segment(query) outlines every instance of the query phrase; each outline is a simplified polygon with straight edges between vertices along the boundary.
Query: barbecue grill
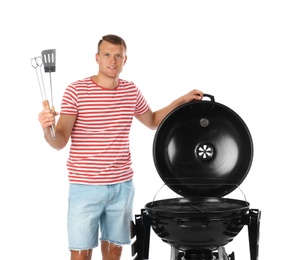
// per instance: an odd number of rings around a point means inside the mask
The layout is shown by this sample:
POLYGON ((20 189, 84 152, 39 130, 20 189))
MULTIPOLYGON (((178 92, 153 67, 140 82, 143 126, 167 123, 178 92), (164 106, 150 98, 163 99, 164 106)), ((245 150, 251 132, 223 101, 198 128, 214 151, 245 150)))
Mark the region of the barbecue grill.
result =
POLYGON ((224 197, 240 186, 246 177, 251 167, 253 156, 253 144, 251 135, 247 126, 240 116, 234 111, 223 104, 217 103, 212 95, 204 94, 209 100, 195 101, 180 106, 167 115, 158 128, 155 135, 153 145, 153 158, 157 172, 166 185, 181 197, 153 201, 146 204, 139 214, 135 215, 135 222, 131 221, 131 238, 135 238, 132 248, 132 254, 135 260, 149 259, 150 228, 166 243, 171 245, 171 260, 235 260, 235 253, 227 254, 224 247, 233 240, 244 226, 248 227, 250 254, 251 260, 257 260, 259 247, 260 211, 256 209, 251 209, 249 202, 224 197))

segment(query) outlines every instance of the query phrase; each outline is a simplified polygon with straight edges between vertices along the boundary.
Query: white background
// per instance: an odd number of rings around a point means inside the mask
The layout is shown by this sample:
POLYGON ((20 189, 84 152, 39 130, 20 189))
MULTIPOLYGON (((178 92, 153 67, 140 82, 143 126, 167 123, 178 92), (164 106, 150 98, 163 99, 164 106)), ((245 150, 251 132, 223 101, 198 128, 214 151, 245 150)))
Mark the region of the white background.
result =
MULTIPOLYGON (((69 259, 70 254, 67 248, 66 221, 68 182, 65 164, 68 154, 68 145, 63 151, 55 151, 45 143, 37 116, 42 109, 40 93, 35 72, 30 63, 31 58, 40 55, 43 49, 57 48, 57 60, 56 71, 52 76, 55 107, 59 111, 63 90, 71 82, 97 73, 95 58, 98 40, 105 34, 111 33, 121 35, 128 44, 128 60, 121 77, 135 82, 145 96, 153 110, 163 107, 179 96, 195 88, 214 96, 216 101, 230 107, 242 117, 250 129, 255 149, 252 167, 241 187, 252 207, 262 211, 259 260, 283 259, 287 245, 287 137, 287 98, 288 40, 287 36, 288 6, 287 1, 274 0, 250 1, 215 0, 211 1, 168 0, 124 1, 71 1, 16 0, 0 2, 1 46, 0 50, 1 78, 1 160, 0 169, 1 179, 0 198, 1 212, 0 217, 1 259, 27 259, 32 260, 69 259)), ((146 203, 150 202, 163 183, 155 169, 152 156, 152 144, 155 132, 147 129, 135 120, 131 131, 131 146, 136 187, 135 214, 139 213, 146 203)), ((235 252, 237 260, 249 258, 248 227, 244 227, 237 237, 225 247, 228 253, 235 252)), ((150 259, 170 259, 170 248, 151 231, 150 259)), ((177 197, 164 188, 155 199, 177 197)), ((130 247, 126 246, 123 253, 123 259, 131 259, 130 247)), ((240 191, 234 191, 229 197, 244 200, 240 191)), ((92 259, 101 259, 97 248, 92 259)))

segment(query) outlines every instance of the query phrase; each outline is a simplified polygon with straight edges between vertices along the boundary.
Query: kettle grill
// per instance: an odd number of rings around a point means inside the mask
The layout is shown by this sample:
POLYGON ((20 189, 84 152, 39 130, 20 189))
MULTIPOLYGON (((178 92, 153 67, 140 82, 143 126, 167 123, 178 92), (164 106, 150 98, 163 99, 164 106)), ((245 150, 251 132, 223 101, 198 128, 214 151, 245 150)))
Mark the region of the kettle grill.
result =
POLYGON ((235 253, 227 254, 224 246, 234 239, 244 226, 248 227, 250 254, 251 260, 257 260, 259 248, 260 210, 250 208, 250 202, 223 197, 240 186, 250 170, 253 157, 253 144, 251 135, 247 126, 240 116, 231 109, 224 105, 216 102, 213 95, 203 94, 211 100, 193 101, 180 106, 168 114, 160 124, 155 135, 153 145, 153 157, 155 166, 160 177, 169 188, 182 197, 148 202, 139 214, 135 215, 135 222, 131 221, 131 237, 134 241, 131 247, 133 260, 140 260, 149 259, 150 228, 164 241, 171 246, 171 260, 235 260, 235 253))

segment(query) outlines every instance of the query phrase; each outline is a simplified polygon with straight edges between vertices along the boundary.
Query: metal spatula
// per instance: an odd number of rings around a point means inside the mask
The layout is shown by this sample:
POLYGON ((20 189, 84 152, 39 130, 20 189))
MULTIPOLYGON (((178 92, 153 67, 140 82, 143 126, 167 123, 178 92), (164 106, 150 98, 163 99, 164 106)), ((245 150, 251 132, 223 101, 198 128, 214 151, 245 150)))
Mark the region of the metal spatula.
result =
MULTIPOLYGON (((51 72, 55 72, 56 70, 56 49, 49 49, 47 50, 43 50, 41 54, 42 56, 42 60, 44 67, 44 69, 45 73, 49 73, 50 83, 50 88, 51 104, 51 108, 54 112, 55 111, 53 99, 52 83, 51 72)), ((50 109, 50 106, 48 100, 45 100, 43 103, 43 107, 47 109, 50 109)), ((54 126, 53 126, 50 128, 52 137, 55 138, 55 133, 54 126)))
POLYGON ((56 49, 49 49, 47 50, 43 50, 41 54, 42 54, 42 59, 44 67, 44 69, 45 73, 49 72, 50 84, 50 88, 51 94, 50 92, 51 98, 51 105, 53 110, 54 110, 53 97, 52 87, 52 83, 51 72, 55 72, 56 70, 56 49))

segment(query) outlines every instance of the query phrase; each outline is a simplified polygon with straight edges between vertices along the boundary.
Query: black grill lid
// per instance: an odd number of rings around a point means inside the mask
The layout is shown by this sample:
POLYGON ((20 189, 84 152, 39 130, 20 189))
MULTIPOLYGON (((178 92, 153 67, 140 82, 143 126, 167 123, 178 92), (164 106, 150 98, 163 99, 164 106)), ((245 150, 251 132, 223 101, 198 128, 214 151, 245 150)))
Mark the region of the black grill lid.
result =
POLYGON ((153 148, 153 157, 155 165, 159 175, 168 187, 175 192, 185 197, 190 196, 213 196, 222 197, 236 189, 242 182, 248 173, 252 163, 253 155, 253 145, 250 133, 244 121, 233 110, 222 104, 215 102, 213 96, 204 94, 205 97, 209 97, 212 100, 206 100, 191 102, 178 107, 166 116, 159 126, 154 137, 153 148))

